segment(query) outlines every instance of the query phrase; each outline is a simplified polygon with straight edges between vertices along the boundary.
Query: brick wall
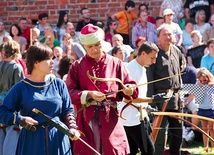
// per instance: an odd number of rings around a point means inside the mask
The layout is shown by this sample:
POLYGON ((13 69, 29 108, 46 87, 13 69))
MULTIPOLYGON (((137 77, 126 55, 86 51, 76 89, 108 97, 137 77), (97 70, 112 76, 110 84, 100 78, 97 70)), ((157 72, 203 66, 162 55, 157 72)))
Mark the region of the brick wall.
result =
MULTIPOLYGON (((58 11, 61 10, 69 10, 69 20, 74 23, 75 23, 82 18, 79 12, 82 7, 86 7, 90 9, 91 15, 92 18, 97 20, 106 21, 107 17, 108 16, 124 9, 124 5, 126 1, 127 0, 0 0, 0 14, 1 20, 5 23, 7 31, 11 24, 16 23, 19 17, 27 17, 29 21, 29 24, 32 24, 32 21, 36 21, 39 13, 45 12, 49 14, 49 22, 52 24, 56 24, 56 23, 58 19, 58 11)), ((159 11, 160 5, 163 0, 134 0, 137 6, 138 6, 138 4, 143 3, 143 2, 149 4, 149 14, 155 16, 157 16, 159 11)), ((136 8, 135 10, 137 14, 137 7, 136 8)))

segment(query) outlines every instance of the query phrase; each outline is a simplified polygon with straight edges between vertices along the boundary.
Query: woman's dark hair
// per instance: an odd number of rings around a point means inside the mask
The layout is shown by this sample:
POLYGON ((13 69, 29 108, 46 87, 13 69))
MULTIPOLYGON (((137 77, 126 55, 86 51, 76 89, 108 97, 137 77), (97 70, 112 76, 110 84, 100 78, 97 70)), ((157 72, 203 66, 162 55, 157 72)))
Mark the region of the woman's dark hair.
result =
POLYGON ((14 36, 12 33, 12 27, 14 26, 18 29, 18 33, 17 36, 21 36, 21 32, 22 34, 20 27, 16 24, 12 24, 10 28, 10 32, 9 32, 11 37, 15 37, 14 36))
POLYGON ((38 19, 41 20, 42 20, 42 19, 47 17, 48 19, 48 14, 46 13, 42 13, 38 15, 38 19))
POLYGON ((185 21, 185 26, 189 23, 194 24, 192 25, 196 24, 195 21, 195 19, 191 18, 187 19, 185 21))
POLYGON ((59 69, 57 73, 59 74, 62 79, 64 75, 68 73, 70 65, 71 65, 70 58, 68 56, 64 56, 64 58, 63 56, 59 63, 59 69))
MULTIPOLYGON (((108 33, 110 30, 110 25, 116 21, 109 19, 108 18, 107 25, 107 26, 105 30, 105 33, 108 33)), ((116 30, 114 30, 114 34, 116 34, 116 30)))
POLYGON ((141 6, 145 6, 147 11, 148 11, 148 4, 143 3, 138 6, 138 11, 140 11, 141 6))
POLYGON ((214 43, 214 38, 213 38, 209 39, 209 41, 207 43, 207 47, 211 46, 209 45, 213 43, 214 43))
MULTIPOLYGON (((59 29, 64 22, 64 19, 65 15, 68 15, 68 12, 66 11, 60 11, 59 14, 58 22, 57 23, 57 27, 59 27, 59 29)), ((65 26, 67 23, 66 21, 65 26)))
POLYGON ((155 19, 156 21, 160 19, 165 19, 163 17, 159 16, 158 15, 155 19))
POLYGON ((113 57, 116 53, 117 55, 118 50, 122 50, 122 47, 120 46, 115 46, 112 50, 112 55, 113 57))
POLYGON ((94 25, 97 26, 102 29, 106 26, 105 25, 104 22, 100 21, 96 21, 98 22, 94 25))
POLYGON ((129 7, 133 7, 134 9, 135 5, 135 2, 131 0, 128 0, 125 4, 125 10, 129 9, 127 8, 129 7))
POLYGON ((34 68, 34 63, 36 62, 40 62, 44 60, 50 59, 53 55, 53 53, 52 49, 45 45, 41 44, 40 44, 36 46, 35 45, 30 47, 30 49, 29 47, 26 53, 26 65, 28 70, 28 74, 31 74, 34 68))

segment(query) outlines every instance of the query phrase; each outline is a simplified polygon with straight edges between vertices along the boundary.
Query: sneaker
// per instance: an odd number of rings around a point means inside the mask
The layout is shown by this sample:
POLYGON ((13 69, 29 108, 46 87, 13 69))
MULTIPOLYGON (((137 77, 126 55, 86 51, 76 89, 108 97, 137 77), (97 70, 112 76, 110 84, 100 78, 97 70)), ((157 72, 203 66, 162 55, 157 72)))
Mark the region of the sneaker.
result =
POLYGON ((186 135, 185 140, 188 142, 192 142, 194 140, 195 136, 194 132, 192 130, 186 135))

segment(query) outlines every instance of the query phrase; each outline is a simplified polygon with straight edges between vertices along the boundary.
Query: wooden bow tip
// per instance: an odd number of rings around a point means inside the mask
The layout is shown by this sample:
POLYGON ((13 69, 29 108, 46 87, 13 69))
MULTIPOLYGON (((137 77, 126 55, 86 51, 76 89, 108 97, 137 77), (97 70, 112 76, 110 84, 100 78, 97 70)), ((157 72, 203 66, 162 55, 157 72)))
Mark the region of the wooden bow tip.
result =
POLYGON ((123 88, 126 88, 125 84, 119 79, 117 78, 103 78, 95 77, 89 74, 89 69, 86 73, 89 79, 96 80, 96 81, 109 82, 117 82, 121 84, 123 88))
POLYGON ((122 111, 120 111, 120 113, 119 117, 124 120, 128 120, 122 116, 122 111))

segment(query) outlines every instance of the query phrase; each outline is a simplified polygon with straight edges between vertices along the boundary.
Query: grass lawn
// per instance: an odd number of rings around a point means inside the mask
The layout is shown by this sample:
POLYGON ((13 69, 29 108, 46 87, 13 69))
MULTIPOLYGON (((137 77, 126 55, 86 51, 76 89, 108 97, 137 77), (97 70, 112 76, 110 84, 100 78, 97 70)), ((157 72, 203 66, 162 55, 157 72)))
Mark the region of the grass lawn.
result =
MULTIPOLYGON (((185 151, 185 150, 191 153, 191 155, 214 155, 214 153, 204 153, 203 150, 203 142, 201 141, 193 141, 192 143, 183 147, 182 150, 185 151)), ((210 147, 209 149, 211 149, 210 147)))
MULTIPOLYGON (((203 151, 203 142, 201 141, 194 141, 190 144, 186 144, 186 145, 182 147, 182 150, 183 152, 187 151, 191 153, 191 154, 188 155, 214 155, 214 153, 202 153, 203 151)), ((140 153, 136 154, 139 155, 143 155, 140 153)), ((184 154, 184 153, 181 155, 186 155, 188 154, 184 154)))

